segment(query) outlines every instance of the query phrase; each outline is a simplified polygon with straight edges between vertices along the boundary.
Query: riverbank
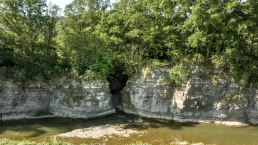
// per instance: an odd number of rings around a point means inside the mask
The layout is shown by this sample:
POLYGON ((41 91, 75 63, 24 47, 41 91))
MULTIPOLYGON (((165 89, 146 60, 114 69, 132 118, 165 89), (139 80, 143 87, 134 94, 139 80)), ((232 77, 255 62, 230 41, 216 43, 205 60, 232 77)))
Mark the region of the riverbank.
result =
MULTIPOLYGON (((0 139, 0 145, 16 145, 20 144, 33 145, 73 145, 73 144, 61 141, 55 140, 57 141, 47 142, 39 142, 23 141, 17 141, 6 139, 0 139)), ((170 145, 205 145, 202 143, 192 143, 192 144, 186 141, 181 141, 177 140, 179 141, 171 142, 170 145)), ((140 142, 135 142, 137 143, 126 144, 129 145, 151 145, 151 144, 140 142)))
POLYGON ((67 138, 56 137, 57 139, 66 142, 77 145, 82 144, 95 144, 118 145, 130 145, 139 142, 145 143, 153 145, 168 144, 174 143, 178 141, 188 143, 187 145, 198 143, 220 145, 227 145, 229 144, 240 145, 244 144, 251 145, 258 143, 258 127, 254 126, 237 126, 239 127, 213 124, 193 123, 182 123, 160 119, 152 119, 142 118, 125 114, 113 114, 113 115, 101 118, 89 119, 50 118, 31 120, 26 120, 8 121, 1 124, 0 133, 0 138, 7 138, 18 141, 28 140, 32 142, 52 141, 52 139, 61 134, 72 135, 67 138))

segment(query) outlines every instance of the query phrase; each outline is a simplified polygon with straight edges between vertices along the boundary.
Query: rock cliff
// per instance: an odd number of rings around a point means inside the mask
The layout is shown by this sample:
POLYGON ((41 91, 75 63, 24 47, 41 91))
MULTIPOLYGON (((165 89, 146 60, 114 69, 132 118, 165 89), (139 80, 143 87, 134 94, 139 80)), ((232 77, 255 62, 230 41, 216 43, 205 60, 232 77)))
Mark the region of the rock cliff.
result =
POLYGON ((241 87, 230 80, 228 76, 221 75, 215 79, 211 77, 204 76, 198 71, 192 73, 189 79, 185 82, 180 87, 176 87, 169 82, 167 78, 169 73, 169 68, 165 67, 160 67, 152 70, 147 73, 143 70, 141 74, 129 81, 123 91, 113 95, 120 101, 115 101, 111 94, 109 87, 109 83, 105 81, 85 81, 80 79, 70 78, 63 78, 45 82, 32 82, 22 83, 0 82, 0 120, 18 119, 39 117, 47 112, 56 117, 90 118, 102 116, 115 113, 115 106, 127 113, 136 114, 143 117, 167 119, 183 122, 212 122, 217 123, 240 122, 258 124, 258 89, 252 88, 241 89, 241 87))
POLYGON ((115 112, 111 100, 111 94, 109 93, 108 82, 102 81, 84 81, 79 79, 69 78, 71 79, 64 78, 60 79, 56 79, 45 83, 41 82, 14 83, 8 82, 0 82, 0 119, 3 120, 17 119, 28 118, 40 117, 41 115, 48 114, 52 116, 61 117, 88 118, 107 115, 115 112))
POLYGON ((158 118, 174 120, 184 122, 225 122, 246 122, 257 123, 258 119, 258 104, 257 100, 258 96, 258 90, 249 88, 247 89, 241 90, 239 86, 233 83, 226 76, 216 79, 216 83, 212 78, 202 76, 200 72, 193 72, 191 76, 187 82, 183 83, 181 87, 175 87, 166 81, 169 73, 169 69, 165 67, 161 67, 152 70, 151 72, 147 73, 143 70, 141 75, 137 77, 129 83, 123 93, 122 100, 122 110, 127 113, 131 113, 150 118, 158 118))

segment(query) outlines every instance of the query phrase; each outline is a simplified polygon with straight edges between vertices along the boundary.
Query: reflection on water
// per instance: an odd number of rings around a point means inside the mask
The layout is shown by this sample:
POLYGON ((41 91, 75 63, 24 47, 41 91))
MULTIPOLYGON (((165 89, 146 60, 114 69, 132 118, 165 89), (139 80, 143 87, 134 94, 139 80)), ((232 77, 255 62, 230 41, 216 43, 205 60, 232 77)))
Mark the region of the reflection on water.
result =
POLYGON ((47 141, 55 135, 71 131, 77 129, 91 127, 108 124, 126 124, 123 128, 136 129, 145 132, 142 134, 136 134, 129 137, 120 137, 116 136, 107 138, 95 139, 64 139, 67 141, 75 144, 88 143, 104 143, 112 145, 128 144, 137 142, 141 141, 147 143, 160 145, 161 144, 169 144, 177 140, 181 140, 191 142, 201 142, 207 144, 216 144, 223 145, 234 144, 238 145, 247 144, 253 145, 254 144, 258 144, 258 127, 253 126, 243 127, 229 127, 220 125, 210 124, 186 123, 181 123, 170 121, 161 120, 153 119, 142 119, 138 117, 134 116, 124 115, 120 114, 117 114, 106 117, 86 120, 84 119, 52 118, 32 120, 9 121, 0 124, 0 138, 9 138, 17 140, 21 140, 25 139, 35 141, 47 141))

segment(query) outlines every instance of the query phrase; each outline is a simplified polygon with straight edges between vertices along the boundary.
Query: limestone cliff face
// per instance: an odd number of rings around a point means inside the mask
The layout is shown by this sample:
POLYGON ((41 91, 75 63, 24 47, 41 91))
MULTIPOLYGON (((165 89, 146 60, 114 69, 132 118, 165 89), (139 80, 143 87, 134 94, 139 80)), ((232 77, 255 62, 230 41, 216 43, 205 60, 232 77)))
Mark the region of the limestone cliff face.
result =
POLYGON ((161 68, 156 68, 146 75, 143 70, 141 75, 134 80, 131 81, 123 93, 122 102, 122 108, 125 112, 130 113, 137 114, 143 117, 168 119, 180 121, 195 121, 199 122, 206 121, 210 122, 219 121, 236 121, 257 123, 258 119, 258 104, 257 100, 258 96, 258 90, 252 89, 247 89, 243 91, 240 91, 239 86, 233 83, 227 78, 220 78, 216 80, 216 83, 209 78, 204 78, 197 72, 193 73, 189 80, 179 88, 175 88, 174 86, 169 84, 166 80, 169 72, 168 68, 165 67, 161 68))
MULTIPOLYGON (((166 81, 169 71, 167 67, 155 68, 149 73, 144 72, 134 79, 131 79, 122 93, 122 99, 119 99, 121 104, 121 108, 124 112, 136 114, 143 117, 168 119, 177 121, 204 122, 229 121, 250 122, 258 125, 258 89, 250 88, 243 90, 236 84, 232 83, 227 76, 221 76, 214 80, 208 77, 204 77, 198 72, 194 72, 189 79, 180 87, 175 87, 166 81)), ((61 78, 46 82, 35 83, 35 82, 22 83, 0 82, 0 120, 4 120, 28 118, 34 118, 41 112, 47 111, 52 113, 52 116, 60 117, 89 118, 107 115, 115 112, 114 103, 112 100, 108 82, 104 81, 85 81, 73 78, 61 78)))
POLYGON ((0 82, 0 119, 4 120, 17 119, 28 118, 32 118, 37 117, 37 113, 46 111, 50 112, 54 115, 52 116, 61 117, 88 118, 106 115, 110 114, 115 112, 111 100, 111 94, 109 93, 108 82, 102 81, 85 81, 77 79, 71 78, 69 79, 65 78, 50 81, 46 83, 40 82, 41 83, 30 82, 26 83, 22 83, 0 82))

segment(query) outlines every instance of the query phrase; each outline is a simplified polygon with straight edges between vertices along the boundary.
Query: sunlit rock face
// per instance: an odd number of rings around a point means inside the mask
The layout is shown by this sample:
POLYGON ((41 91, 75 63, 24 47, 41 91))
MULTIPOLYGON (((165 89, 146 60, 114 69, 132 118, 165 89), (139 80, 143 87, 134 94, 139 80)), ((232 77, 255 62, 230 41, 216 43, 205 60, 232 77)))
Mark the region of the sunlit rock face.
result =
POLYGON ((235 121, 246 122, 250 121, 254 124, 258 119, 258 105, 256 99, 258 96, 258 91, 250 88, 240 91, 240 87, 236 84, 232 83, 228 77, 224 75, 225 76, 216 77, 216 81, 211 77, 204 77, 200 71, 194 71, 188 81, 183 83, 181 87, 176 87, 172 85, 167 80, 169 69, 168 67, 163 67, 154 69, 147 74, 144 69, 141 75, 131 80, 126 89, 124 90, 122 100, 123 102, 122 107, 125 112, 130 113, 137 114, 144 117, 169 119, 173 120, 182 121, 212 122, 221 121, 235 121))
POLYGON ((52 92, 45 87, 44 87, 39 84, 28 84, 26 85, 19 83, 2 82, 0 85, 0 119, 6 120, 11 119, 16 119, 25 118, 29 116, 33 116, 37 111, 41 110, 45 110, 49 109, 50 101, 53 94, 53 92, 52 92))
MULTIPOLYGON (((219 71, 215 72, 216 77, 204 76, 202 70, 194 71, 187 81, 182 83, 181 87, 176 87, 168 81, 169 67, 159 67, 148 71, 143 70, 141 74, 130 79, 122 92, 119 92, 119 109, 127 113, 136 114, 143 117, 167 119, 185 122, 250 122, 258 125, 258 90, 253 88, 240 89, 240 86, 230 81, 230 77, 219 71)), ((115 113, 114 104, 110 91, 108 82, 101 80, 94 80, 94 81, 63 77, 45 82, 28 82, 24 83, 4 82, 0 82, 0 120, 5 120, 44 117, 48 116, 57 117, 90 118, 103 116, 115 113)))
POLYGON ((115 112, 114 108, 111 101, 111 94, 109 93, 108 82, 104 81, 93 81, 83 80, 71 78, 61 78, 53 80, 46 82, 32 82, 22 83, 0 82, 0 120, 6 120, 28 118, 33 118, 47 116, 64 117, 85 118, 89 118, 107 115, 115 112))

